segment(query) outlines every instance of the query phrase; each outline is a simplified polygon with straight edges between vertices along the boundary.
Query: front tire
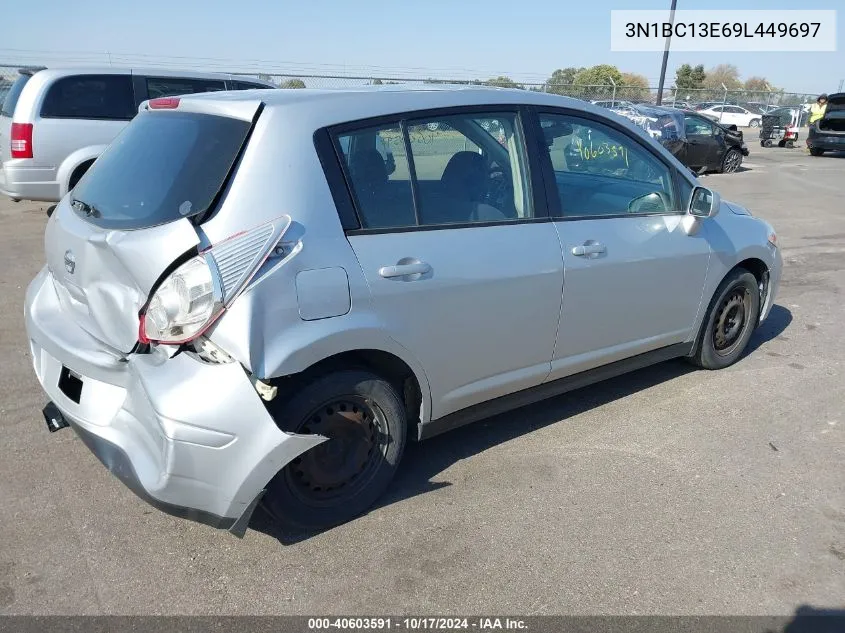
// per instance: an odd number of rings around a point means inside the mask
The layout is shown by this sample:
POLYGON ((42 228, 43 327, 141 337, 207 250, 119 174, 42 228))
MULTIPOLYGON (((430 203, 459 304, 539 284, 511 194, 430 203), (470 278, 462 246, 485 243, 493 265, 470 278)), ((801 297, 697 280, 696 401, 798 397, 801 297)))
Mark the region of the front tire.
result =
POLYGON ((825 149, 817 148, 814 147, 809 149, 810 155, 815 156, 819 156, 823 155, 825 149))
POLYGON ((725 154, 723 158, 720 170, 723 173, 732 173, 738 170, 742 162, 742 155, 740 151, 734 148, 730 148, 725 154))
POLYGON ((297 530, 321 530, 349 521, 366 511, 383 493, 393 478, 404 451, 407 429, 404 403, 394 387, 386 380, 366 370, 351 369, 328 373, 295 390, 294 394, 271 412, 284 431, 297 433, 326 435, 329 440, 313 448, 286 465, 272 480, 262 501, 265 508, 281 527, 297 530))
POLYGON ((732 271, 719 286, 708 309, 701 331, 696 352, 691 360, 695 365, 707 369, 719 369, 730 366, 740 358, 746 347, 756 326, 760 310, 760 293, 757 281, 753 274, 742 268, 737 268, 732 271))

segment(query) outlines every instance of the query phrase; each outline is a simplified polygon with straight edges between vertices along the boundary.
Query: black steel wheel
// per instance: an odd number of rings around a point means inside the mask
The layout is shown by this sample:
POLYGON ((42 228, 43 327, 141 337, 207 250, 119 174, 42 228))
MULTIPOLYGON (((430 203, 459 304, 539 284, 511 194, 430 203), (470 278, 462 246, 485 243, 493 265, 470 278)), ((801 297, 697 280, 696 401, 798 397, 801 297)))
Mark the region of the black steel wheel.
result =
POLYGON ((747 346, 757 324, 760 310, 760 289, 756 277, 745 269, 736 268, 723 281, 713 296, 700 331, 694 356, 691 359, 694 364, 707 369, 719 369, 729 366, 739 359, 747 346))
POLYGON ((325 436, 329 439, 302 454, 283 467, 269 485, 262 504, 281 526, 295 529, 320 530, 351 520, 368 509, 386 489, 393 477, 403 453, 406 439, 406 420, 404 404, 396 389, 386 380, 366 370, 350 369, 325 374, 295 389, 293 395, 272 408, 273 415, 283 430, 300 434, 325 436))
POLYGON ((386 451, 388 434, 385 416, 377 404, 367 398, 356 395, 344 395, 329 399, 314 410, 305 421, 297 433, 322 435, 330 439, 293 460, 282 472, 291 489, 304 503, 316 506, 326 506, 346 497, 354 496, 368 485, 386 451))
POLYGON ((732 173, 737 171, 742 162, 742 155, 740 151, 735 148, 730 148, 724 155, 721 167, 722 173, 732 173))
POLYGON ((734 352, 741 341, 742 335, 751 323, 751 302, 749 289, 737 284, 731 291, 729 295, 722 300, 719 306, 714 323, 712 336, 716 353, 721 356, 729 356, 734 352))

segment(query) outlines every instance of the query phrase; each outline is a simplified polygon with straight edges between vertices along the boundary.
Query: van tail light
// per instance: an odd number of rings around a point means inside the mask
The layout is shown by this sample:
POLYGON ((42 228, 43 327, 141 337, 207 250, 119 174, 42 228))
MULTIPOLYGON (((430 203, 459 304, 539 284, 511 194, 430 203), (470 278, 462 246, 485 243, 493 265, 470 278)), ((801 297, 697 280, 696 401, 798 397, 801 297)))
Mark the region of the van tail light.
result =
POLYGON ((16 159, 29 159, 33 158, 33 147, 32 143, 33 135, 33 123, 12 123, 11 128, 11 158, 16 159))
POLYGON ((189 259, 160 282, 139 315, 139 342, 143 344, 154 343, 178 345, 190 342, 204 333, 223 313, 249 284, 266 260, 278 250, 283 258, 292 252, 276 249, 291 221, 288 215, 276 220, 231 237, 189 259))

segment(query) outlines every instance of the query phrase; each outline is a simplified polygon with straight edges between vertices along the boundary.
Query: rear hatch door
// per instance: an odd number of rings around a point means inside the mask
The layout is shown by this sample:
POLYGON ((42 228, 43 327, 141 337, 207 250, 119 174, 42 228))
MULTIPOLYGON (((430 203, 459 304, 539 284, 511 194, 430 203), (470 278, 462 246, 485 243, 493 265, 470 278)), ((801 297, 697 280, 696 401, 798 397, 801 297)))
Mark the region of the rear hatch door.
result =
POLYGON ((242 151, 262 104, 258 101, 221 102, 200 98, 194 103, 188 99, 169 99, 162 110, 143 111, 115 140, 57 208, 49 222, 45 235, 46 259, 63 309, 84 330, 116 351, 127 353, 138 343, 138 315, 158 280, 201 242, 195 226, 215 206, 242 151))
POLYGON ((825 114, 818 126, 819 130, 833 134, 845 134, 845 93, 837 93, 829 96, 825 114))

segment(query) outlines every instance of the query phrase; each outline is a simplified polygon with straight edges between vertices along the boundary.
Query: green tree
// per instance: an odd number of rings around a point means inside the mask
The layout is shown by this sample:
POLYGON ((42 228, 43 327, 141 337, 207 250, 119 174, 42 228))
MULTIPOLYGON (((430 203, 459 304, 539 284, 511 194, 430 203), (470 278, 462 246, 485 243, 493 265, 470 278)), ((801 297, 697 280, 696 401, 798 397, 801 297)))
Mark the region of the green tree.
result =
POLYGON ((517 83, 510 78, 505 76, 500 76, 495 78, 489 79, 483 83, 486 85, 507 88, 511 88, 524 89, 523 85, 517 83))
POLYGON ((567 95, 572 93, 571 87, 574 82, 576 74, 585 69, 582 67, 577 68, 573 67, 562 68, 554 71, 549 79, 545 83, 545 88, 547 93, 567 95))
POLYGON ((305 82, 298 78, 295 78, 284 81, 280 86, 281 88, 286 89, 302 89, 306 88, 305 82))
POLYGON ((622 83, 622 73, 614 65, 602 64, 580 70, 574 77, 573 84, 579 90, 573 96, 588 99, 608 99, 614 94, 613 84, 619 87, 622 83))
POLYGON ((683 64, 676 70, 675 87, 681 94, 685 91, 699 90, 704 87, 704 83, 706 76, 703 65, 699 64, 694 67, 689 64, 683 64))
POLYGON ((640 74, 623 72, 622 75, 622 87, 617 89, 616 94, 617 98, 626 100, 639 101, 647 100, 650 94, 648 81, 646 77, 640 74))

